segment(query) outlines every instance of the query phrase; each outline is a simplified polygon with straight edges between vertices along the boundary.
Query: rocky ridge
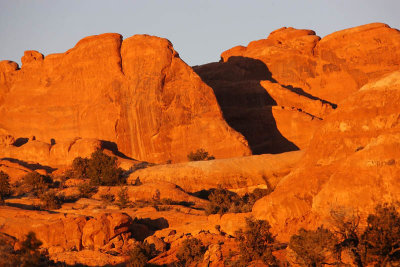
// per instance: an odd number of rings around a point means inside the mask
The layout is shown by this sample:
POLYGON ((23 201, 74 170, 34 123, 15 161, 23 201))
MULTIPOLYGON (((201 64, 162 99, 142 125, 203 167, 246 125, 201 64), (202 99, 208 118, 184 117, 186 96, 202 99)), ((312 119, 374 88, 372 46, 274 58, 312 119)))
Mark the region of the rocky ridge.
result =
POLYGON ((41 201, 36 197, 16 196, 8 198, 5 205, 0 207, 0 232, 20 241, 31 229, 35 232, 52 259, 69 264, 105 265, 124 263, 133 247, 145 240, 157 247, 157 256, 150 261, 154 264, 171 264, 177 261, 176 254, 185 239, 199 237, 208 247, 202 263, 222 267, 231 249, 236 250, 235 231, 245 226, 245 218, 250 216, 269 221, 273 231, 284 245, 301 226, 311 230, 321 224, 330 225, 330 211, 342 209, 360 214, 364 220, 378 203, 399 201, 400 115, 399 31, 381 23, 374 23, 334 33, 321 39, 313 31, 283 28, 271 33, 267 39, 252 42, 246 47, 238 46, 222 53, 221 61, 191 68, 184 63, 166 39, 140 35, 123 40, 119 34, 108 34, 84 38, 72 49, 62 54, 44 56, 34 50, 25 52, 20 70, 15 62, 0 61, 0 169, 10 175, 11 184, 18 184, 24 175, 34 170, 58 179, 76 156, 86 157, 101 147, 107 154, 118 156, 119 165, 129 174, 128 183, 122 186, 99 186, 90 199, 78 197, 83 179, 68 179, 57 194, 77 199, 53 211, 34 210, 41 201), (242 196, 260 187, 274 192, 257 201, 250 212, 206 215, 204 208, 211 202, 196 195, 200 190, 209 191, 219 187, 226 188, 242 196), (187 162, 187 153, 203 147, 218 159, 209 161, 187 162), (129 205, 123 208, 116 201, 124 189, 129 205), (133 159, 170 164, 155 165, 139 162, 133 159))

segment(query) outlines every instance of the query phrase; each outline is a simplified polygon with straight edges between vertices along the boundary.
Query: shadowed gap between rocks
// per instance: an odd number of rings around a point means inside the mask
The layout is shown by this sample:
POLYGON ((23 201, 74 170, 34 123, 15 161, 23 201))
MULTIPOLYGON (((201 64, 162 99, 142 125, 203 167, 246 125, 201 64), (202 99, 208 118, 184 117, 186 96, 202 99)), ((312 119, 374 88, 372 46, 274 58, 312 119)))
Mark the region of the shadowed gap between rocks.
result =
POLYGON ((132 229, 132 234, 135 239, 139 241, 143 241, 148 237, 153 235, 156 231, 164 229, 169 227, 169 223, 168 222, 164 217, 161 217, 156 219, 146 218, 135 218, 132 226, 139 225, 144 225, 148 228, 144 231, 140 229, 132 229))
POLYGON ((245 57, 232 57, 226 62, 217 62, 193 67, 194 71, 198 74, 205 83, 212 88, 223 113, 225 119, 232 128, 239 132, 246 138, 253 154, 276 154, 291 151, 300 150, 297 146, 283 136, 278 130, 275 119, 272 112, 272 106, 278 105, 275 101, 260 84, 260 81, 267 80, 276 83, 267 67, 262 61, 245 57))
POLYGON ((331 105, 330 106, 334 109, 338 108, 337 107, 337 104, 335 104, 326 100, 319 98, 308 93, 303 90, 302 88, 294 87, 291 85, 280 85, 283 87, 291 91, 292 92, 296 93, 302 96, 304 96, 310 99, 314 100, 318 100, 325 104, 331 105))
POLYGON ((13 158, 0 158, 0 160, 5 160, 9 161, 13 163, 16 163, 24 167, 33 171, 35 171, 39 169, 43 169, 47 171, 49 173, 51 173, 57 169, 49 166, 38 164, 40 163, 30 163, 20 160, 13 158))
POLYGON ((101 144, 101 148, 109 150, 115 155, 121 158, 126 159, 132 160, 134 159, 127 156, 120 151, 119 152, 118 146, 115 142, 104 140, 100 140, 101 144))

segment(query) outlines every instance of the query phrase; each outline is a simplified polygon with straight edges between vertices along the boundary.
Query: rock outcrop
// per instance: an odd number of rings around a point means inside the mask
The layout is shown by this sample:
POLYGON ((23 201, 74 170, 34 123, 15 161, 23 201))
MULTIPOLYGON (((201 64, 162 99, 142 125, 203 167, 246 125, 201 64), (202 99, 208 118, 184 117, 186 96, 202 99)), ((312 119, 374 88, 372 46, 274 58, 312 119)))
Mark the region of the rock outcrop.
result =
POLYGON ((244 135, 248 141, 253 153, 278 153, 307 148, 315 130, 321 126, 321 120, 335 108, 337 104, 358 90, 365 84, 390 72, 397 70, 400 63, 400 53, 398 49, 400 42, 400 32, 382 23, 373 23, 334 33, 323 38, 316 36, 314 31, 289 28, 282 28, 271 33, 267 39, 250 42, 247 47, 238 46, 221 53, 221 62, 194 67, 195 71, 200 75, 205 82, 213 88, 228 124, 244 135))
POLYGON ((221 186, 224 188, 234 189, 245 188, 260 185, 273 187, 279 182, 281 178, 289 173, 296 165, 304 153, 301 151, 294 151, 276 155, 257 155, 246 157, 205 161, 196 161, 184 163, 160 165, 138 170, 132 173, 127 180, 128 183, 133 184, 138 180, 144 183, 166 181, 177 185, 184 190, 188 192, 194 192, 206 189, 217 188, 221 186))
POLYGON ((52 251, 57 251, 61 252, 68 251, 80 251, 86 249, 108 251, 113 250, 121 252, 126 247, 133 242, 131 235, 132 228, 134 224, 132 218, 126 214, 120 213, 103 213, 99 214, 95 217, 91 217, 69 214, 50 213, 45 211, 37 211, 25 210, 9 207, 0 207, 0 231, 16 238, 21 241, 29 231, 35 232, 38 239, 43 242, 42 247, 46 248, 52 251), (120 240, 118 247, 115 243, 120 240))
POLYGON ((272 32, 266 39, 250 42, 247 47, 236 47, 222 53, 221 58, 226 63, 230 57, 241 57, 250 58, 262 61, 271 73, 271 77, 280 84, 293 87, 319 98, 332 102, 337 103, 359 89, 365 84, 378 78, 387 73, 397 70, 400 60, 400 53, 398 49, 400 42, 400 32, 382 23, 373 23, 336 32, 321 39, 311 30, 301 30, 285 27, 272 32))
POLYGON ((274 193, 256 202, 252 212, 259 218, 268 219, 284 235, 290 234, 303 224, 309 226, 317 222, 314 218, 319 218, 318 223, 322 223, 324 218, 328 218, 331 210, 340 209, 344 207, 349 210, 356 211, 365 216, 373 211, 375 204, 400 200, 400 182, 398 178, 400 174, 400 116, 398 104, 400 100, 400 72, 395 72, 377 81, 369 83, 340 104, 338 109, 329 115, 320 129, 316 132, 304 157, 299 164, 300 167, 281 180, 274 193))
POLYGON ((0 61, 0 135, 12 135, 15 139, 35 137, 35 147, 40 142, 51 145, 45 149, 51 154, 56 145, 67 143, 77 138, 101 140, 116 144, 121 152, 133 158, 152 162, 183 161, 188 153, 199 148, 204 148, 215 156, 220 158, 250 154, 246 140, 226 124, 211 89, 181 60, 168 40, 145 35, 136 35, 123 41, 119 34, 104 34, 85 38, 78 42, 75 47, 62 54, 53 54, 45 57, 36 51, 26 51, 22 59, 21 70, 14 62, 0 61))

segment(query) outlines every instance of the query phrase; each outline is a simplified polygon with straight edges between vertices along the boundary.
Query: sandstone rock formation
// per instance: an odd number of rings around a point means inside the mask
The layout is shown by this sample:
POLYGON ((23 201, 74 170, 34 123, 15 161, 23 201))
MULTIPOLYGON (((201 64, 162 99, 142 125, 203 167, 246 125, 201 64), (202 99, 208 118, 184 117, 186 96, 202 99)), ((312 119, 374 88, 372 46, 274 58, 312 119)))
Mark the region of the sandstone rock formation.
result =
POLYGON ((86 249, 107 251, 107 249, 121 251, 124 245, 133 244, 128 240, 131 239, 131 229, 133 222, 131 217, 123 213, 100 214, 93 218, 78 215, 68 214, 54 214, 44 211, 35 211, 25 210, 9 207, 0 207, 0 231, 16 238, 21 241, 29 231, 35 232, 38 239, 43 242, 42 247, 61 252, 75 250, 80 251, 86 249), (119 247, 115 245, 119 238, 123 239, 119 247), (114 245, 108 248, 111 241, 114 245))
POLYGON ((56 145, 66 143, 68 148, 69 140, 93 138, 116 144, 121 152, 136 159, 158 162, 186 160, 187 153, 202 147, 218 158, 247 155, 250 153, 245 139, 229 127, 223 119, 213 92, 179 57, 168 40, 145 35, 136 35, 123 41, 119 34, 104 34, 85 38, 73 48, 62 54, 53 54, 45 57, 36 51, 26 51, 22 59, 21 70, 14 62, 4 61, 0 62, 0 135, 12 135, 15 139, 35 136, 35 147, 50 144, 44 151, 51 154, 56 145))
POLYGON ((282 85, 289 86, 334 103, 344 99, 368 82, 380 77, 386 73, 397 70, 400 59, 398 48, 400 41, 400 32, 382 23, 373 23, 336 32, 322 38, 316 36, 314 31, 308 30, 300 30, 285 27, 272 32, 267 39, 250 42, 247 47, 237 47, 224 52, 221 57, 225 63, 231 56, 237 56, 255 59, 262 61, 270 72, 273 79, 282 85))
POLYGON ((398 178, 400 174, 400 114, 398 104, 400 100, 400 72, 395 72, 377 81, 368 84, 339 104, 339 108, 328 116, 321 128, 316 132, 304 157, 299 164, 300 167, 281 180, 273 194, 256 202, 252 212, 259 218, 268 219, 286 238, 301 225, 311 225, 314 218, 321 218, 316 222, 321 223, 323 218, 328 218, 331 210, 340 209, 344 207, 349 210, 357 211, 364 216, 372 211, 377 203, 400 201, 400 186, 398 178))
POLYGON ((246 157, 205 161, 197 161, 184 163, 160 165, 138 170, 132 173, 129 177, 127 182, 133 184, 139 179, 143 183, 166 181, 177 185, 187 192, 195 192, 204 189, 217 188, 220 186, 231 189, 245 188, 253 186, 270 184, 269 186, 274 187, 282 177, 288 174, 296 165, 303 154, 300 150, 276 155, 258 155, 246 157))
MULTIPOLYGON (((159 200, 166 200, 176 202, 176 203, 183 202, 193 205, 197 207, 202 207, 204 208, 207 201, 190 195, 184 191, 176 185, 168 182, 161 181, 157 182, 148 182, 141 185, 133 186, 124 186, 129 201, 133 202, 140 201, 153 201, 157 198, 159 200)), ((103 186, 99 187, 97 193, 91 198, 97 199, 101 199, 102 195, 108 194, 113 195, 115 199, 118 199, 118 194, 122 188, 118 187, 109 187, 103 186)))
POLYGON ((54 144, 36 140, 36 137, 29 138, 20 138, 9 144, 5 143, 0 143, 0 158, 12 159, 26 165, 30 162, 33 162, 47 167, 51 166, 54 167, 63 166, 71 164, 74 159, 79 156, 82 157, 89 157, 94 151, 103 147, 102 142, 96 139, 89 139, 75 138, 54 144))
POLYGON ((208 248, 203 264, 222 266, 230 251, 236 251, 235 231, 245 226, 245 218, 252 215, 269 221, 280 242, 286 242, 300 227, 313 228, 323 224, 329 227, 331 210, 355 211, 364 218, 378 203, 400 201, 400 71, 400 32, 383 24, 375 23, 337 32, 321 39, 313 31, 283 28, 271 33, 267 39, 252 42, 246 47, 239 46, 222 53, 222 61, 191 68, 181 61, 168 40, 139 34, 123 41, 119 34, 107 34, 85 38, 72 49, 62 54, 44 56, 36 51, 25 51, 20 70, 15 62, 0 61, 0 169, 10 175, 12 185, 32 169, 44 174, 51 172, 55 180, 60 179, 66 167, 76 156, 87 157, 96 149, 103 148, 107 154, 117 155, 120 165, 130 172, 126 189, 129 205, 123 208, 108 199, 117 198, 122 186, 100 186, 91 198, 79 198, 81 179, 71 179, 57 187, 53 184, 51 190, 67 200, 60 209, 52 211, 34 210, 42 200, 32 195, 20 196, 18 190, 0 206, 0 234, 16 244, 30 231, 34 231, 53 259, 67 264, 116 265, 125 262, 132 247, 146 239, 160 254, 149 263, 171 264, 177 261, 175 254, 184 239, 198 237, 208 248), (211 202, 195 197, 193 192, 221 187, 243 194, 258 188, 275 189, 272 193, 256 202, 251 213, 206 215, 204 207, 211 202), (177 163, 187 160, 187 153, 203 147, 217 160, 177 163), (161 163, 171 160, 173 164, 156 165, 145 162, 140 163, 128 157, 161 163), (242 156, 269 152, 275 154, 242 156))
POLYGON ((364 84, 392 71, 397 70, 400 63, 400 53, 398 49, 400 42, 400 33, 386 24, 374 23, 334 33, 323 38, 316 36, 314 31, 289 28, 282 28, 271 33, 267 39, 250 42, 247 47, 238 46, 221 53, 221 62, 194 67, 194 69, 214 90, 227 122, 235 129, 244 135, 248 141, 253 153, 277 153, 306 148, 315 131, 321 124, 321 120, 335 108, 339 102, 361 88, 364 84))

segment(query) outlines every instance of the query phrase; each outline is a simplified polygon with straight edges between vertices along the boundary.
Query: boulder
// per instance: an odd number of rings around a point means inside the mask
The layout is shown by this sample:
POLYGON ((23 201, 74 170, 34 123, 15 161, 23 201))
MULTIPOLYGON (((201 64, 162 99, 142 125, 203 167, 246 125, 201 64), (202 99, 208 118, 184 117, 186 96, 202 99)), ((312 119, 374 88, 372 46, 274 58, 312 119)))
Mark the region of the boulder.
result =
POLYGON ((131 217, 125 214, 119 213, 107 214, 105 213, 95 217, 87 221, 82 230, 82 246, 93 250, 98 250, 108 243, 111 240, 120 234, 129 232, 131 224, 134 222, 131 217))
POLYGON ((43 211, 26 210, 4 206, 0 206, 0 218, 1 232, 22 240, 29 231, 35 232, 37 238, 43 243, 42 247, 47 248, 51 248, 56 253, 62 250, 68 251, 75 250, 79 251, 85 249, 98 250, 103 249, 110 242, 116 243, 115 237, 120 236, 124 240, 129 239, 133 221, 129 215, 120 212, 110 213, 101 213, 93 217, 71 214, 54 213, 43 211))
POLYGON ((143 241, 146 243, 150 245, 154 251, 157 251, 157 253, 162 253, 166 251, 167 249, 167 244, 161 239, 155 236, 149 236, 143 241))

